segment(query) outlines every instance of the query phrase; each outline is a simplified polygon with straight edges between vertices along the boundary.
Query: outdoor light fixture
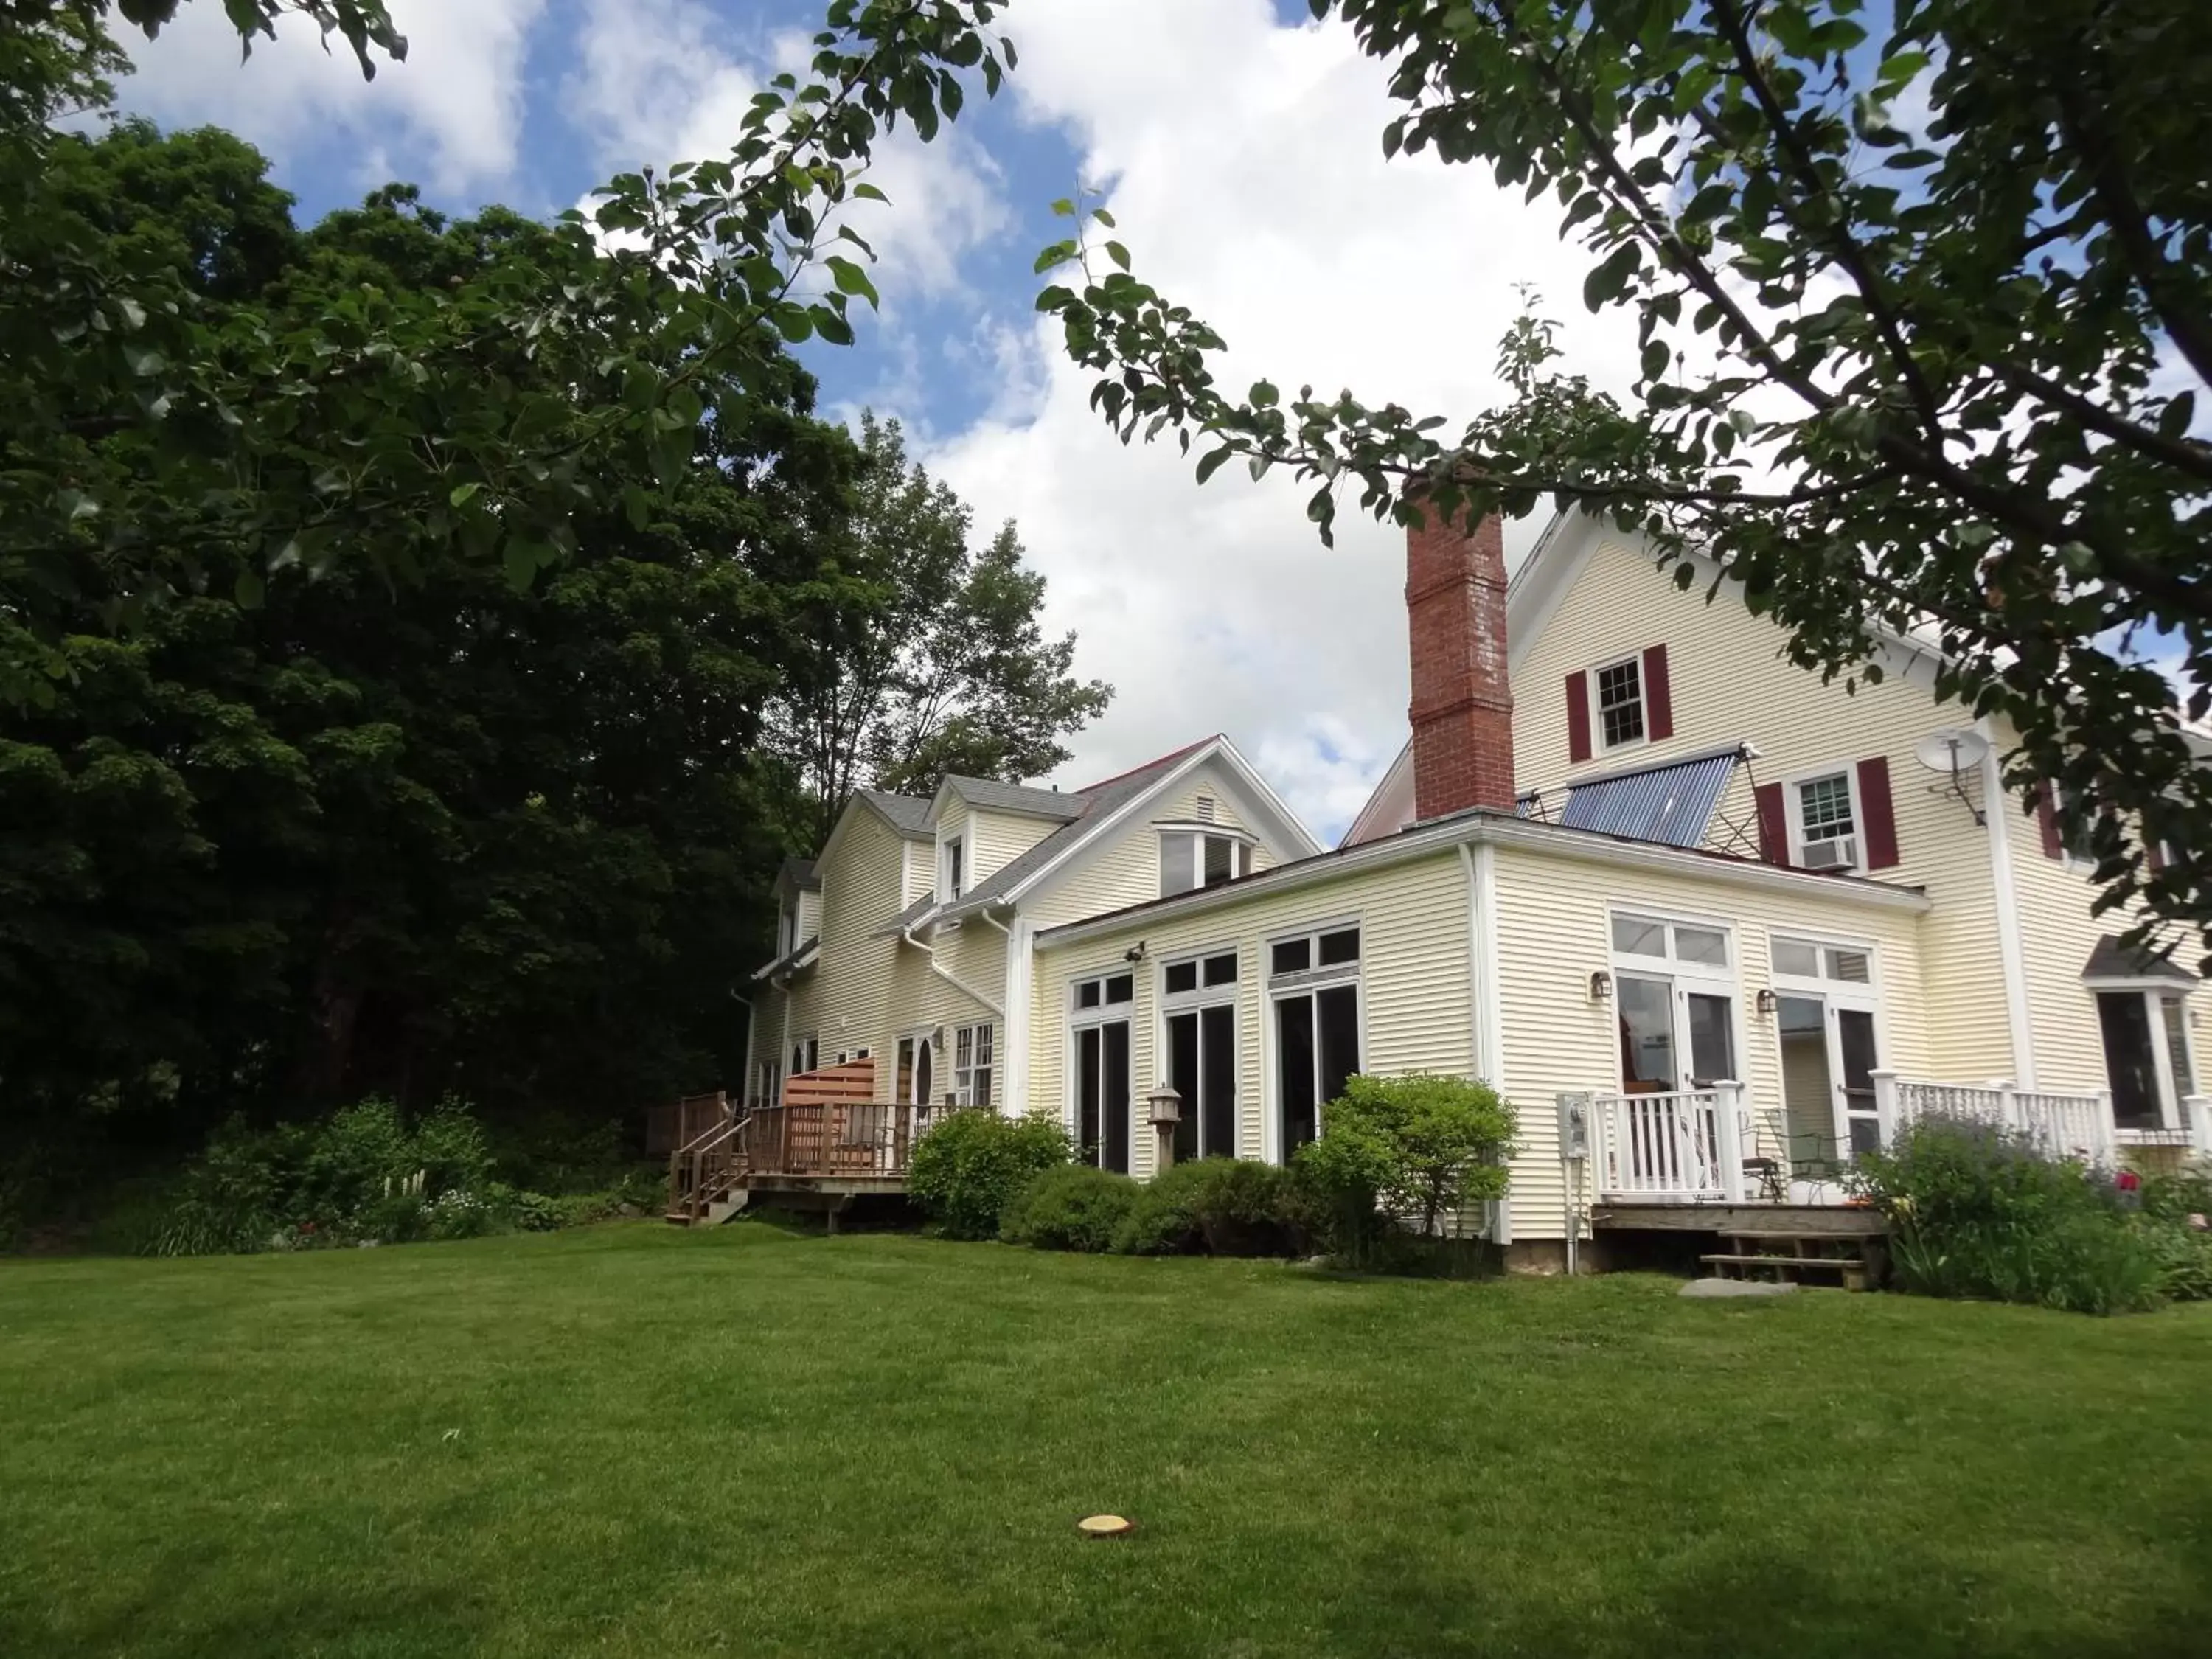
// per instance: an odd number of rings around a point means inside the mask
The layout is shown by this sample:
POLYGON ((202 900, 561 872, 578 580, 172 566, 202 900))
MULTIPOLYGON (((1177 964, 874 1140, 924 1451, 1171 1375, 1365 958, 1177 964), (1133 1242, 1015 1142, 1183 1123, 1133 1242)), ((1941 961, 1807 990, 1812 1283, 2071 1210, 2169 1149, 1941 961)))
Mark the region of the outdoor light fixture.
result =
POLYGON ((1589 981, 1589 999, 1592 1004, 1601 1005, 1610 1002, 1613 994, 1613 976, 1607 970, 1601 969, 1592 972, 1589 981))
POLYGON ((1756 993, 1755 1002, 1756 1012, 1762 1017, 1771 1016, 1775 1012, 1777 1006, 1776 993, 1770 988, 1762 988, 1756 993))
POLYGON ((1148 1094, 1149 1121, 1156 1134, 1155 1173, 1170 1167, 1174 1160, 1174 1137, 1181 1115, 1181 1094, 1171 1085, 1164 1080, 1148 1094))
POLYGON ((1125 951, 1125 961, 1133 963, 1142 961, 1146 954, 1146 941, 1140 940, 1125 951))

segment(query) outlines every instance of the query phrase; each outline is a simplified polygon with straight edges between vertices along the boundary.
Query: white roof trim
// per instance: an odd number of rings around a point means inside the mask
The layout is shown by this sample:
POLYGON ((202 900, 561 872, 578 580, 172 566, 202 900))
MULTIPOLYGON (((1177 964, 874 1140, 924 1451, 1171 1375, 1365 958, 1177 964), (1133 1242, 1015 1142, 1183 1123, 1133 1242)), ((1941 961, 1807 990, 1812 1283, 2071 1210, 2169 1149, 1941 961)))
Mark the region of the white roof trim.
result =
POLYGON ((1081 830, 1060 853, 1016 885, 992 900, 992 904, 1012 905, 1067 868, 1071 861, 1096 845, 1103 837, 1143 817, 1162 793, 1183 781, 1209 761, 1218 758, 1227 764, 1230 781, 1250 793, 1265 811, 1279 817, 1280 841, 1304 859, 1321 852, 1320 846, 1299 820, 1249 765, 1225 736, 1217 735, 1199 745, 1113 812, 1094 823, 1085 819, 1075 820, 1081 830))
POLYGON ((1413 810, 1410 796, 1413 757, 1409 738, 1372 790, 1368 799, 1337 844, 1341 848, 1395 832, 1395 825, 1377 828, 1370 822, 1401 787, 1408 794, 1407 817, 1410 820, 1413 810))
POLYGON ((1375 869, 1450 850, 1462 843, 1510 847, 1589 863, 1704 877, 1724 884, 1861 904, 1872 908, 1926 911, 1931 903, 1920 890, 1858 878, 1837 878, 1527 821, 1485 811, 1435 821, 1383 840, 1359 844, 1237 880, 1040 932, 1040 948, 1072 943, 1170 916, 1330 881, 1346 872, 1375 869))

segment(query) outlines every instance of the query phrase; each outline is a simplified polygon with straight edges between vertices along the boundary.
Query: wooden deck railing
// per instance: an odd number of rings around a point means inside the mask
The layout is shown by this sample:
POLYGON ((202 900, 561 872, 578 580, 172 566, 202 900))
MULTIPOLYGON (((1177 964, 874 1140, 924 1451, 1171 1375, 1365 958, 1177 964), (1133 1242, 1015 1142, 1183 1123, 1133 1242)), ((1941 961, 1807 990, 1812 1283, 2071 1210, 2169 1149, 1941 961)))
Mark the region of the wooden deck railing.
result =
POLYGON ((685 1097, 674 1103, 647 1108, 645 1152, 649 1155, 673 1152, 726 1122, 732 1117, 731 1103, 724 1091, 685 1097))
POLYGON ((897 1180, 908 1174, 915 1142, 929 1124, 946 1114, 905 1103, 874 1101, 874 1062, 864 1060, 794 1075, 785 1082, 781 1102, 724 1115, 671 1153, 669 1212, 672 1218, 698 1218, 714 1200, 728 1196, 749 1176, 897 1180))

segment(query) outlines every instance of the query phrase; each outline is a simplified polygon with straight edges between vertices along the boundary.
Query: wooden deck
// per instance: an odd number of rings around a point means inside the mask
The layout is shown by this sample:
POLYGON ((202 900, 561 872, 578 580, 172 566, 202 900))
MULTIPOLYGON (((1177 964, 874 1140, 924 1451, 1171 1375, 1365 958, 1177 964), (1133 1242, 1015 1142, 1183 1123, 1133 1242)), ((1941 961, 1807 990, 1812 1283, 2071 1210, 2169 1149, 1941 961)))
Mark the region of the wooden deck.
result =
POLYGON ((874 1101, 875 1072, 872 1059, 796 1074, 786 1082, 779 1103, 737 1113, 725 1109, 717 1121, 671 1155, 669 1216, 671 1221, 694 1222, 732 1212, 745 1194, 809 1194, 842 1200, 904 1192, 915 1142, 928 1120, 923 1109, 912 1104, 874 1101))

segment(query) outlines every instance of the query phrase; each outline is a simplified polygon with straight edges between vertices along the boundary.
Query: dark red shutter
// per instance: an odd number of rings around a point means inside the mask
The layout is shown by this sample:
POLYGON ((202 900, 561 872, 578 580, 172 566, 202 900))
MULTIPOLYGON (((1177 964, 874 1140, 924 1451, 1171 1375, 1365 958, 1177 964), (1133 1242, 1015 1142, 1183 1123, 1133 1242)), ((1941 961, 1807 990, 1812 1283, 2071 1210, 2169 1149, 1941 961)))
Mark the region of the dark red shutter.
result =
POLYGON ((1567 674, 1565 680, 1571 763, 1579 763, 1589 760, 1592 753, 1587 674, 1582 671, 1567 674))
POLYGON ((1654 742, 1672 738, 1674 728, 1667 647, 1662 644, 1646 648, 1643 653, 1643 683, 1648 736, 1654 742))
POLYGON ((1759 786, 1754 790, 1762 859, 1768 863, 1785 866, 1789 864, 1788 831, 1782 787, 1779 783, 1759 786))
POLYGON ((2057 859, 2064 856, 2064 845, 2059 827, 2052 785, 2046 780, 2037 784, 2036 810, 2041 836, 2043 854, 2048 858, 2057 859))
POLYGON ((1886 757, 1876 756, 1860 760, 1856 768, 1860 808, 1865 821, 1862 827, 1866 868, 1873 871, 1895 866, 1899 861, 1889 768, 1886 757))

